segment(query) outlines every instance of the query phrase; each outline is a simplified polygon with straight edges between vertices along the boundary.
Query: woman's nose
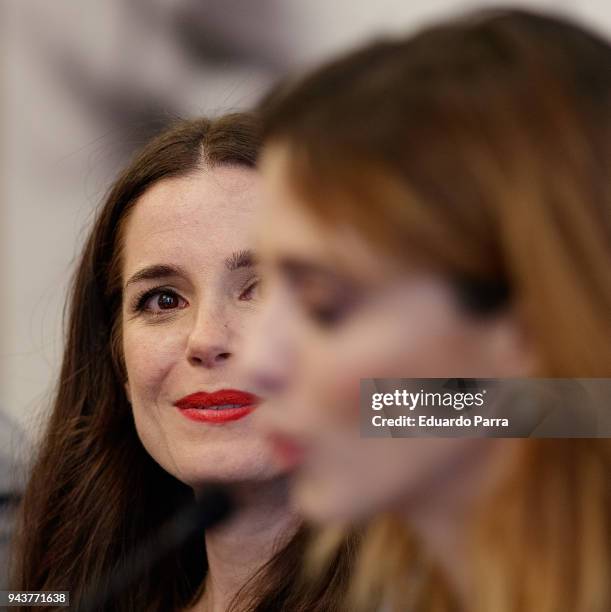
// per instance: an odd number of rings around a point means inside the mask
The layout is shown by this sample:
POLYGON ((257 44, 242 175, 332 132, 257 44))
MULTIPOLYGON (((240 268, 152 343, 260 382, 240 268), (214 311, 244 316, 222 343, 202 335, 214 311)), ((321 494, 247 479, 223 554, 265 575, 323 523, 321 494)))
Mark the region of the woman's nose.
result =
POLYGON ((210 345, 205 347, 198 347, 197 349, 190 351, 188 358, 192 365, 199 365, 210 368, 217 366, 228 360, 232 353, 226 350, 225 347, 221 346, 210 345))
POLYGON ((230 323, 222 309, 208 309, 198 312, 189 336, 186 349, 186 356, 191 365, 212 368, 220 366, 227 362, 234 355, 233 343, 234 341, 230 323))
POLYGON ((294 357, 288 332, 289 327, 285 312, 274 301, 270 296, 261 310, 257 315, 245 337, 239 360, 240 370, 256 391, 264 395, 269 396, 281 394, 287 388, 294 357))

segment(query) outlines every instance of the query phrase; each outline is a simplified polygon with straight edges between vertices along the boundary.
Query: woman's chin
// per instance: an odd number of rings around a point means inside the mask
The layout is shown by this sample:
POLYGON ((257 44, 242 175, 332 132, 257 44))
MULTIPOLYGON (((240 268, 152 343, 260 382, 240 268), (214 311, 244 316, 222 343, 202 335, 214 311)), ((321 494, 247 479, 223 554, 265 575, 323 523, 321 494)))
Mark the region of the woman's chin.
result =
POLYGON ((292 484, 291 495, 293 504, 300 514, 313 523, 324 524, 358 519, 368 514, 368 509, 361 507, 362 505, 355 496, 347 495, 347 491, 338 483, 334 483, 329 479, 310 477, 304 474, 297 474, 292 484))
POLYGON ((192 461, 168 466, 167 471, 185 484, 196 490, 211 482, 233 484, 255 482, 264 482, 276 479, 283 475, 282 471, 271 463, 261 464, 232 462, 225 464, 221 462, 200 463, 194 466, 192 461))
POLYGON ((148 445, 149 452, 156 462, 166 471, 185 484, 193 488, 208 482, 258 482, 276 478, 284 473, 273 459, 267 447, 262 441, 251 440, 240 443, 235 441, 214 443, 186 441, 179 445, 171 445, 161 450, 158 445, 148 445))

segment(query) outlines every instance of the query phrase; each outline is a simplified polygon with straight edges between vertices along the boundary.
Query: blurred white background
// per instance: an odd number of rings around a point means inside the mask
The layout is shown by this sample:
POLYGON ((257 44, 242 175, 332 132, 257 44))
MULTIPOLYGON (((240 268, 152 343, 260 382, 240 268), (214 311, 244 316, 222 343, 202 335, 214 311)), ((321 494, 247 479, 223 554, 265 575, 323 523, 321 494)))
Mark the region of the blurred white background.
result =
MULTIPOLYGON (((0 453, 10 455, 20 444, 10 431, 24 432, 31 441, 48 406, 50 390, 59 367, 62 346, 61 313, 73 264, 94 209, 98 205, 118 168, 136 148, 173 117, 222 112, 247 107, 258 99, 273 80, 290 70, 299 69, 384 32, 410 31, 435 18, 471 8, 499 3, 429 0, 121 0, 0 0, 0 278, 0 411, 14 423, 14 428, 0 420, 0 453)), ((611 33, 611 2, 607 0, 535 0, 518 4, 568 13, 603 31, 611 33)))

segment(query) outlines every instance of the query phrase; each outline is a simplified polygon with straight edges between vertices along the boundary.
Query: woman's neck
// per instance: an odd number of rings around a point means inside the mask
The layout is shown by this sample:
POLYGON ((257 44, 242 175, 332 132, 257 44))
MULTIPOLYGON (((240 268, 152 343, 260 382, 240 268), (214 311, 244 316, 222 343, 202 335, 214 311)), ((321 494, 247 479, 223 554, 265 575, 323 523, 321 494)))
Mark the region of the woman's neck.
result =
POLYGON ((409 504, 405 514, 409 527, 416 532, 433 561, 441 568, 459 599, 467 610, 475 587, 472 571, 472 533, 474 518, 487 497, 492 494, 495 488, 506 476, 515 460, 520 441, 513 439, 483 439, 474 441, 471 451, 449 470, 445 478, 420 498, 420 502, 413 505, 409 504))
POLYGON ((297 516, 288 505, 286 480, 278 479, 273 481, 254 483, 244 483, 232 485, 232 492, 237 508, 233 517, 219 527, 208 532, 205 537, 206 554, 208 565, 204 594, 197 604, 192 608, 192 612, 225 612, 236 594, 247 582, 297 530, 299 523, 297 516))

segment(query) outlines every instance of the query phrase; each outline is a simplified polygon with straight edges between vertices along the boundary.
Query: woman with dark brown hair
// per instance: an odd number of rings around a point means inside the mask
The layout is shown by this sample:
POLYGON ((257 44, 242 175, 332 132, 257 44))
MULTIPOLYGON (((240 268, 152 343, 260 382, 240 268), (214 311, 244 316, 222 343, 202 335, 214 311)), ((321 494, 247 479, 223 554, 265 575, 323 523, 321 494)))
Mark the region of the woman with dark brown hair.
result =
MULTIPOLYGON (((392 581, 388 593, 397 610, 466 610, 478 612, 608 612, 611 608, 611 450, 608 438, 553 439, 451 437, 364 439, 359 438, 359 378, 611 378, 611 45, 591 32, 560 18, 511 10, 483 13, 431 27, 411 37, 382 41, 358 50, 282 87, 265 103, 266 143, 261 166, 267 193, 259 247, 268 285, 259 334, 249 334, 248 360, 252 384, 270 397, 261 413, 278 453, 294 471, 293 495, 306 516, 319 521, 354 520, 387 510, 392 516, 376 530, 361 559, 366 569, 354 585, 366 593, 381 573, 392 581), (402 564, 422 553, 431 571, 409 577, 402 564)), ((602 416, 608 428, 610 415, 607 395, 602 416)))
POLYGON ((253 611, 320 612, 338 609, 352 555, 350 540, 323 581, 306 587, 300 581, 300 561, 308 534, 287 504, 285 476, 273 463, 261 435, 251 428, 251 416, 261 399, 241 380, 235 366, 243 334, 258 302, 258 268, 250 236, 253 217, 260 203, 258 178, 254 168, 260 143, 258 120, 248 114, 235 114, 212 120, 203 119, 180 122, 148 144, 116 181, 97 217, 76 271, 70 297, 65 352, 53 406, 23 501, 20 529, 15 546, 14 589, 70 591, 70 608, 77 608, 92 588, 103 592, 109 576, 129 565, 135 547, 154 538, 160 527, 210 481, 227 484, 237 508, 229 520, 164 557, 103 608, 114 611, 253 611))

